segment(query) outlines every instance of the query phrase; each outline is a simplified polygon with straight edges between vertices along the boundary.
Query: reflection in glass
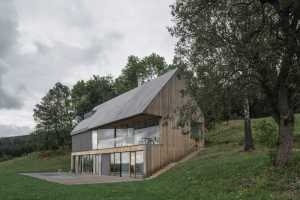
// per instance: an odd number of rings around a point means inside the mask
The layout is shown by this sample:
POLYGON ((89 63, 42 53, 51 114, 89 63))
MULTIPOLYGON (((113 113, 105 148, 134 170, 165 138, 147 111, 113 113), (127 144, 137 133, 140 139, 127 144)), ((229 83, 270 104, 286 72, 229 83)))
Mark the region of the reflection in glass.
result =
POLYGON ((144 153, 143 151, 139 151, 137 152, 136 153, 136 174, 137 178, 139 176, 143 176, 144 174, 144 153))
POLYGON ((107 148, 111 148, 115 147, 115 142, 114 129, 99 129, 98 132, 98 138, 97 136, 98 142, 98 148, 100 149, 107 148))
POLYGON ((159 126, 157 125, 151 125, 153 126, 146 127, 142 126, 134 128, 122 129, 98 129, 97 134, 97 135, 93 134, 92 142, 93 142, 93 150, 95 146, 99 149, 110 148, 128 146, 142 144, 159 144, 159 136, 160 138, 159 130, 159 126), (98 142, 94 142, 95 140, 98 142))
POLYGON ((81 173, 93 173, 93 167, 94 163, 93 156, 91 155, 82 155, 84 156, 79 156, 78 161, 78 165, 79 167, 78 172, 81 173))
POLYGON ((130 175, 131 177, 135 177, 135 170, 136 172, 135 168, 136 158, 136 153, 135 152, 131 152, 130 155, 130 175))
POLYGON ((140 129, 136 129, 134 133, 134 138, 135 144, 143 144, 147 143, 154 144, 158 144, 159 142, 159 126, 151 126, 153 127, 149 127, 140 129))
POLYGON ((110 169, 111 167, 111 175, 115 176, 119 176, 121 175, 120 172, 121 168, 120 170, 121 165, 120 167, 121 162, 120 160, 121 158, 120 153, 112 153, 111 156, 111 162, 110 167, 111 165, 110 169))
POLYGON ((119 147, 133 145, 134 143, 134 136, 133 138, 134 133, 134 129, 130 129, 132 128, 128 129, 116 129, 116 147, 119 147))
POLYGON ((129 176, 129 152, 123 152, 121 155, 121 175, 124 176, 129 176))

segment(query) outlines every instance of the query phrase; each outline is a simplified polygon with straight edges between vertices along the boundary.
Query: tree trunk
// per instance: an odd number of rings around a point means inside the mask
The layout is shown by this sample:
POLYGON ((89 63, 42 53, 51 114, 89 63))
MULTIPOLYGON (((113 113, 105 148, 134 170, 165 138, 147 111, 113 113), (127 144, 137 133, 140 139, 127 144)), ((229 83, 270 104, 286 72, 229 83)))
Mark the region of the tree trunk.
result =
POLYGON ((290 159, 292 154, 293 142, 294 117, 294 114, 288 103, 288 91, 285 87, 281 87, 279 90, 278 106, 279 114, 280 114, 278 122, 279 128, 279 143, 275 163, 276 166, 283 167, 287 165, 290 159))
POLYGON ((244 150, 246 151, 250 151, 255 149, 252 135, 251 121, 250 114, 250 109, 249 102, 248 98, 245 98, 244 105, 244 135, 245 133, 244 140, 244 150))
POLYGON ((286 121, 285 117, 281 117, 279 127, 279 143, 278 150, 275 163, 276 166, 283 167, 287 165, 290 159, 292 154, 293 142, 293 129, 294 123, 288 122, 286 121))

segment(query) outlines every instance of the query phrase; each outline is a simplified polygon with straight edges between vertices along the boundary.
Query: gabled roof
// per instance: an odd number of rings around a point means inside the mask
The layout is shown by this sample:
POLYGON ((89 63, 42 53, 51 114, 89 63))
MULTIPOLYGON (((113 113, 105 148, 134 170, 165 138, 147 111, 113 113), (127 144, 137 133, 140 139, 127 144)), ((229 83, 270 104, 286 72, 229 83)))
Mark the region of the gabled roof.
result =
POLYGON ((71 133, 73 135, 81 133, 92 129, 106 125, 117 121, 131 117, 144 113, 145 110, 162 89, 167 82, 173 77, 177 70, 178 69, 174 69, 159 77, 158 78, 145 83, 141 86, 131 90, 104 103, 97 106, 91 111, 95 113, 88 118, 82 121, 75 127, 71 133))

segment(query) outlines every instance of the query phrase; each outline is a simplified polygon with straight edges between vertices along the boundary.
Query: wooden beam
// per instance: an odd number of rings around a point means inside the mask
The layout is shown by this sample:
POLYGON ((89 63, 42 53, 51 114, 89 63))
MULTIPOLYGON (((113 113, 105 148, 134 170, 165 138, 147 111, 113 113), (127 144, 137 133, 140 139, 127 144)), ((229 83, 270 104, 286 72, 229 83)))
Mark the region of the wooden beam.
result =
POLYGON ((133 146, 120 147, 110 148, 94 150, 89 151, 77 152, 72 152, 72 156, 87 155, 101 154, 114 153, 124 152, 139 151, 144 151, 145 147, 145 145, 131 145, 133 146))

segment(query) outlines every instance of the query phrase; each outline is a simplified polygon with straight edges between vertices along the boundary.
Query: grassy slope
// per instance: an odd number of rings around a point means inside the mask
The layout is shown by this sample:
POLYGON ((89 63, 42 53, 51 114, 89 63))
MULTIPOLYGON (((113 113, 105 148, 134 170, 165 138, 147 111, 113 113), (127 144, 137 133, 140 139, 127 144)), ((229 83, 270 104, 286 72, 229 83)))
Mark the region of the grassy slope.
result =
MULTIPOLYGON (((242 145, 244 137, 243 132, 243 121, 241 120, 236 120, 234 121, 230 121, 229 124, 224 123, 222 124, 218 124, 215 129, 210 131, 208 135, 209 135, 208 139, 209 144, 211 141, 214 145, 219 144, 237 144, 242 145)), ((300 114, 297 114, 295 120, 294 139, 295 137, 294 143, 295 141, 294 147, 296 148, 300 148, 300 114)), ((253 119, 252 121, 252 125, 253 129, 252 129, 254 137, 254 140, 256 140, 256 131, 255 126, 256 128, 257 124, 263 120, 265 120, 269 122, 275 123, 273 119, 269 117, 270 118, 265 118, 253 119)))
MULTIPOLYGON (((92 200, 101 199, 154 199, 158 200, 163 199, 192 199, 215 200, 251 199, 255 200, 264 199, 299 199, 300 193, 300 164, 293 162, 289 168, 285 170, 277 170, 272 168, 269 159, 267 150, 259 147, 255 152, 249 153, 241 152, 240 142, 242 139, 242 124, 238 121, 234 121, 227 126, 221 125, 215 130, 211 132, 210 145, 195 158, 185 163, 179 165, 168 172, 153 180, 140 182, 98 185, 67 186, 50 183, 23 176, 17 174, 17 172, 36 171, 51 171, 59 169, 67 170, 69 165, 69 157, 62 154, 50 156, 47 160, 41 159, 37 153, 22 158, 0 163, 0 199, 12 200, 19 199, 26 200, 41 199, 45 200, 52 199, 92 200)), ((295 160, 299 160, 300 156, 295 156, 295 160)))

